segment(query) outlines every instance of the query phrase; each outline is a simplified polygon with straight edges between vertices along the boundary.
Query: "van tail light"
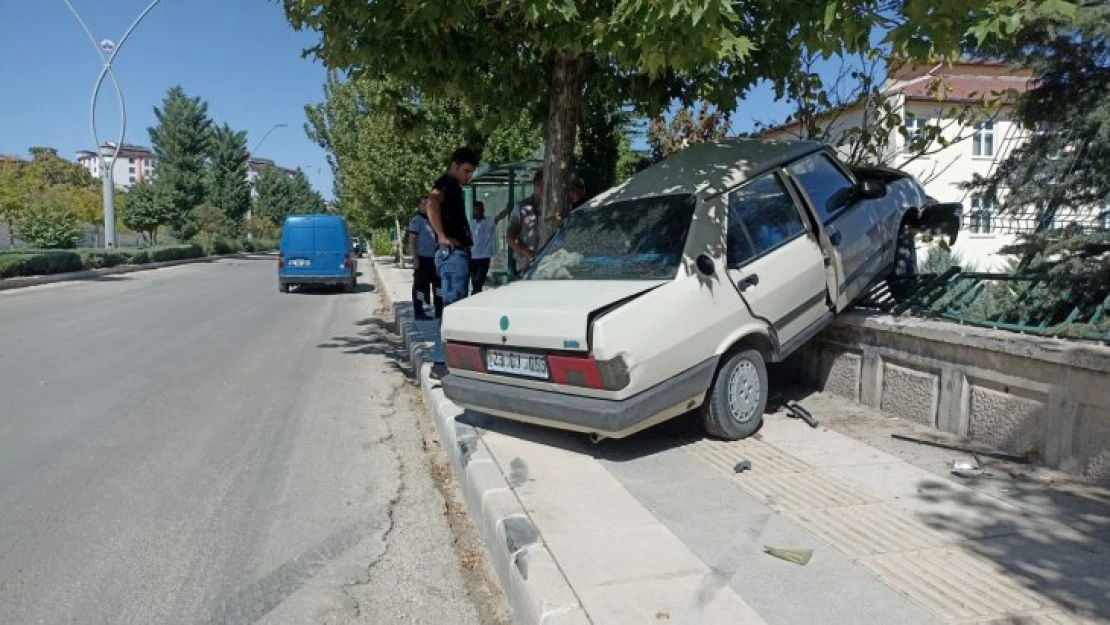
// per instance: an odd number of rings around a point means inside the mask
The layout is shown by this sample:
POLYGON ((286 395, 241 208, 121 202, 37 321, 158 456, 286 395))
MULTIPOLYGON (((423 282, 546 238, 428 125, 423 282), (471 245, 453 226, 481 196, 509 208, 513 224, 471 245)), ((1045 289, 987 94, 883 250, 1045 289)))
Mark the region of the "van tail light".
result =
POLYGON ((278 268, 280 269, 285 267, 285 261, 284 256, 283 254, 279 254, 278 264, 278 268))
POLYGON ((344 257, 342 268, 346 269, 351 268, 352 264, 351 259, 351 254, 347 253, 344 257))
POLYGON ((628 386, 630 379, 627 365, 621 356, 605 361, 598 361, 587 355, 552 354, 547 357, 552 381, 558 384, 602 390, 616 391, 628 386))
POLYGON ((485 372, 485 365, 481 348, 477 346, 451 342, 447 342, 444 349, 445 363, 449 369, 464 370, 479 372, 485 372))

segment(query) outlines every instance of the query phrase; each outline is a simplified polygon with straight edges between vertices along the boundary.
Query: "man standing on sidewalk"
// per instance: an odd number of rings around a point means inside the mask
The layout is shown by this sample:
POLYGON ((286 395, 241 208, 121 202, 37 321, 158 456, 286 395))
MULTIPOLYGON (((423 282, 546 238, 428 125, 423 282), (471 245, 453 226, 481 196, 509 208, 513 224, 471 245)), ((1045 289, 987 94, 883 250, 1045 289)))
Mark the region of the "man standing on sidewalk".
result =
MULTIPOLYGON (((434 256, 441 283, 441 290, 444 308, 466 297, 469 283, 469 261, 473 242, 466 213, 462 186, 469 183, 479 163, 479 157, 475 151, 467 147, 460 147, 453 153, 448 171, 435 182, 428 200, 427 210, 429 219, 437 235, 438 248, 434 256)), ((443 365, 442 340, 437 339, 433 357, 435 364, 443 365)))
POLYGON ((443 304, 440 281, 435 263, 435 254, 437 247, 437 236, 428 219, 426 211, 427 197, 420 201, 417 214, 411 220, 408 228, 409 246, 412 253, 413 277, 412 299, 415 319, 420 320, 428 319, 425 308, 425 302, 434 300, 435 319, 442 315, 443 304), (424 295, 424 301, 421 301, 420 295, 424 295))
POLYGON ((487 278, 493 252, 493 239, 497 223, 507 216, 509 211, 504 211, 491 219, 485 217, 485 207, 483 202, 475 202, 473 208, 473 217, 470 221, 470 227, 474 242, 470 264, 471 294, 477 294, 481 292, 487 278))
POLYGON ((539 236, 539 228, 542 217, 543 179, 542 170, 536 170, 533 180, 534 192, 532 196, 521 201, 511 215, 506 235, 507 243, 513 251, 513 256, 516 275, 524 272, 533 260, 540 243, 539 236))

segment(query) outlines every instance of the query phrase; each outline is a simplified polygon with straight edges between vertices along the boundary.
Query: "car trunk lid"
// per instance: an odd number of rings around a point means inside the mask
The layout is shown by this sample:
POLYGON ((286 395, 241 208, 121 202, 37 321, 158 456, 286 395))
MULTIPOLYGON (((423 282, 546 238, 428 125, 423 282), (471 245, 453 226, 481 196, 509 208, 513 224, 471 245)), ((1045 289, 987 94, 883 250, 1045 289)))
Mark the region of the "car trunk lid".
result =
POLYGON ((661 285, 665 281, 585 281, 529 280, 514 283, 453 304, 445 311, 442 329, 444 340, 449 341, 542 350, 584 352, 589 350, 589 324, 594 314, 635 297, 661 285))

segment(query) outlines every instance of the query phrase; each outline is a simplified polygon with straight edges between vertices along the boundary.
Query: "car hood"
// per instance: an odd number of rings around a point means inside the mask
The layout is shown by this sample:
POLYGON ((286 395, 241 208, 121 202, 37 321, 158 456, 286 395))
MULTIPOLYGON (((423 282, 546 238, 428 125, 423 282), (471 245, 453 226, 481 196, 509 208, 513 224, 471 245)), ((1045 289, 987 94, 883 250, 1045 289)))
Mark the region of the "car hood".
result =
POLYGON ((444 310, 441 332, 443 340, 559 351, 585 351, 589 349, 588 336, 590 317, 593 313, 636 297, 665 283, 665 281, 609 281, 530 280, 516 282, 454 303, 444 310))

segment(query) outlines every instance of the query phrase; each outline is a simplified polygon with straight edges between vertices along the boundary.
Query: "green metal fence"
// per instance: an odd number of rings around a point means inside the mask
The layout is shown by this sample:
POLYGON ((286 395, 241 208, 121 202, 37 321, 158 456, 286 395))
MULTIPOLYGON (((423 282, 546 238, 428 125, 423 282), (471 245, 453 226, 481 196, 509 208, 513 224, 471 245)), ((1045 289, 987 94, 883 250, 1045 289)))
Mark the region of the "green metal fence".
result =
POLYGON ((1042 274, 1004 274, 961 271, 960 267, 953 267, 940 274, 927 274, 904 278, 893 278, 876 286, 855 306, 883 311, 895 315, 905 315, 944 319, 956 323, 1036 335, 1086 339, 1110 343, 1110 285, 1090 287, 1061 286, 1042 274))

